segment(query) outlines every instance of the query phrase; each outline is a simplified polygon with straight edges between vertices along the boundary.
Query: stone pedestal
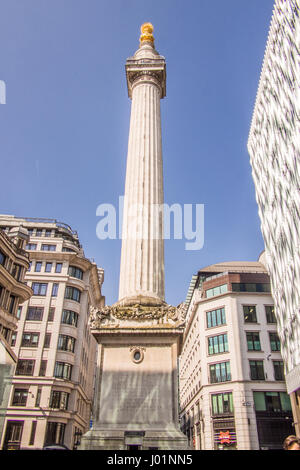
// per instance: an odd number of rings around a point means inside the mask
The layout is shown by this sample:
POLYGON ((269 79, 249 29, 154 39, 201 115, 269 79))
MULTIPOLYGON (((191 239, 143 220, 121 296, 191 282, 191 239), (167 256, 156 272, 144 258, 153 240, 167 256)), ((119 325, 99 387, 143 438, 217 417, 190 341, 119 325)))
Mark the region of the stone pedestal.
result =
POLYGON ((93 312, 90 318, 91 330, 99 344, 98 355, 94 417, 92 429, 83 436, 79 449, 84 450, 93 449, 130 450, 132 446, 138 446, 140 450, 147 449, 178 450, 187 449, 187 437, 180 432, 178 412, 178 389, 177 358, 180 351, 183 328, 183 306, 177 308, 166 305, 148 307, 139 304, 134 306, 120 306, 104 307, 101 311, 93 312))

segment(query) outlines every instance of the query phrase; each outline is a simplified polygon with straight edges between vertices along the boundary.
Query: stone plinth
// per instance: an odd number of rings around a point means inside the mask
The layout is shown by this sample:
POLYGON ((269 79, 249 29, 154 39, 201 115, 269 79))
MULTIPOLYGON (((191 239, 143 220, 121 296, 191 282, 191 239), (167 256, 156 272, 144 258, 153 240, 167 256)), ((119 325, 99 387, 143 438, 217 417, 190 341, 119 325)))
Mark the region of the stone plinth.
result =
POLYGON ((155 307, 140 305, 132 306, 119 306, 105 307, 100 311, 92 311, 90 319, 91 330, 99 344, 93 428, 83 436, 80 449, 108 449, 121 450, 130 449, 130 445, 138 445, 140 449, 148 449, 153 447, 164 450, 171 449, 187 449, 187 438, 179 431, 177 358, 180 351, 183 331, 183 307, 173 307, 165 305, 155 307))

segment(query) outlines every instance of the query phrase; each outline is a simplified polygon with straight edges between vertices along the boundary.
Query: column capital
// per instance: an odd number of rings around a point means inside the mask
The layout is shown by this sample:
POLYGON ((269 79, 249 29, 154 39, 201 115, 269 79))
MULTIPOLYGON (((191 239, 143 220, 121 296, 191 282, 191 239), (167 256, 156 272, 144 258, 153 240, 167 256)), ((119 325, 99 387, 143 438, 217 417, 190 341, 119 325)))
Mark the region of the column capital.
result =
MULTIPOLYGON (((157 56, 152 58, 136 58, 134 57, 127 59, 125 68, 126 70, 126 76, 128 91, 128 96, 132 99, 132 91, 135 85, 139 84, 138 83, 147 81, 154 84, 160 88, 161 94, 161 98, 164 98, 166 95, 166 65, 165 60, 161 55, 160 57, 156 52, 157 56)), ((148 46, 144 46, 145 49, 148 46)), ((139 49, 138 54, 141 49, 139 49)))

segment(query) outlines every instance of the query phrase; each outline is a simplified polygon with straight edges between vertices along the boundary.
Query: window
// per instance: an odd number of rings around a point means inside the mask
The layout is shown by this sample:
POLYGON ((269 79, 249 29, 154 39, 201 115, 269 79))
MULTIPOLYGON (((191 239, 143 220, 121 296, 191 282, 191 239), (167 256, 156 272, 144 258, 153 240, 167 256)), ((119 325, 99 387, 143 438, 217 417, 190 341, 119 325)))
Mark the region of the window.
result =
POLYGON ((235 292, 270 292, 270 284, 268 283, 232 283, 232 291, 235 292))
POLYGON ((56 265, 55 272, 57 273, 61 273, 62 267, 62 263, 56 263, 56 265))
POLYGON ((224 285, 219 286, 206 290, 206 296, 207 298, 222 294, 227 292, 227 284, 222 284, 224 285))
POLYGON ((48 317, 48 322, 52 322, 54 320, 55 308, 56 307, 51 307, 49 308, 48 317))
POLYGON ((33 251, 37 249, 37 244, 33 243, 28 243, 26 246, 26 250, 30 250, 33 251))
POLYGON ((265 380, 265 376, 264 371, 263 361, 258 360, 251 360, 249 361, 250 367, 250 376, 251 380, 265 380))
POLYGON ((46 296, 48 283, 43 283, 33 282, 31 288, 32 286, 33 294, 33 295, 46 296))
POLYGON ((37 237, 41 237, 42 235, 42 229, 36 229, 36 235, 37 237))
POLYGON ((265 310, 267 323, 276 323, 276 319, 274 310, 274 306, 265 306, 265 310))
POLYGON ((34 371, 34 369, 35 361, 31 359, 30 360, 24 359, 19 359, 17 364, 16 371, 16 375, 23 375, 32 376, 34 371))
POLYGON ((51 272, 52 268, 52 263, 50 262, 46 262, 45 268, 45 272, 51 272))
POLYGON ((213 364, 209 366, 210 376, 210 383, 215 383, 229 381, 231 380, 230 366, 230 362, 228 361, 226 362, 219 363, 217 364, 213 364))
POLYGON ((62 445, 64 441, 65 425, 65 424, 57 422, 48 422, 47 424, 45 441, 45 445, 56 444, 62 445))
POLYGON ((51 230, 46 229, 45 233, 45 237, 51 237, 51 230))
POLYGON ((51 392, 50 403, 50 408, 65 410, 67 410, 68 406, 69 393, 61 391, 53 391, 51 392))
POLYGON ((253 393, 255 410, 258 411, 280 412, 285 411, 291 411, 291 404, 289 395, 285 392, 260 392, 254 391, 253 393))
POLYGON ((38 388, 36 397, 35 406, 35 407, 39 407, 40 406, 40 402, 42 390, 41 388, 38 388))
POLYGON ((51 292, 52 297, 56 297, 58 293, 58 289, 59 285, 58 283, 54 283, 52 287, 52 294, 51 292))
POLYGON ((69 379, 71 378, 72 369, 72 365, 68 363, 60 362, 56 362, 55 365, 54 371, 54 375, 56 378, 60 378, 69 379))
POLYGON ((69 266, 68 272, 69 276, 79 278, 77 279, 82 279, 83 277, 83 271, 81 269, 74 266, 69 266))
POLYGON ((32 421, 31 432, 30 434, 29 445, 33 445, 34 443, 36 431, 37 421, 32 421))
POLYGON ((13 267, 12 274, 14 278, 18 281, 20 281, 22 277, 23 267, 21 265, 17 264, 16 263, 13 267))
POLYGON ((232 393, 230 392, 228 393, 223 393, 215 394, 211 396, 212 402, 212 414, 215 415, 232 414, 233 412, 233 400, 232 393))
POLYGON ((246 334, 248 351, 253 351, 253 350, 257 351, 261 350, 261 347, 259 333, 257 332, 247 332, 246 334))
POLYGON ((47 362, 47 360, 41 360, 39 374, 39 376, 46 376, 47 362))
POLYGON ((0 265, 4 265, 3 266, 5 265, 6 257, 3 253, 4 252, 0 251, 0 265))
POLYGON ((14 391, 13 397, 12 400, 12 406, 26 406, 27 402, 28 393, 28 389, 22 389, 16 388, 14 391))
POLYGON ((270 342, 270 346, 272 351, 280 351, 280 341, 277 333, 269 333, 270 342))
POLYGON ((17 333, 18 332, 13 332, 11 338, 11 346, 14 347, 16 343, 17 333))
POLYGON ((42 244, 41 246, 41 250, 44 251, 56 251, 56 245, 48 244, 42 244))
POLYGON ((35 333, 31 332, 29 333, 23 333, 21 345, 23 347, 37 347, 38 345, 39 337, 39 333, 35 333))
POLYGON ((72 352, 74 352, 75 344, 75 338, 72 337, 67 335, 59 335, 58 344, 58 349, 61 350, 72 352))
POLYGON ((79 289, 75 288, 76 287, 67 286, 66 289, 65 294, 65 298, 68 299, 73 300, 79 302, 80 302, 80 297, 81 293, 79 289))
POLYGON ((224 307, 215 310, 207 312, 206 311, 207 324, 207 328, 209 328, 221 325, 226 324, 225 311, 224 307))
POLYGON ((11 314, 15 313, 14 312, 14 310, 16 298, 14 295, 10 295, 9 300, 8 312, 11 314))
POLYGON ((22 310, 22 306, 19 306, 17 310, 16 318, 17 317, 19 319, 20 319, 22 310))
POLYGON ((208 353, 209 355, 221 353, 229 351, 228 350, 228 343, 227 334, 224 334, 220 335, 208 338, 208 353))
POLYGON ((245 323, 257 323, 256 308, 255 306, 245 306, 244 304, 243 308, 244 318, 245 323))
POLYGON ((51 333, 47 333, 45 334, 44 343, 44 348, 49 348, 50 346, 51 337, 51 333))
POLYGON ((40 307, 36 307, 30 306, 27 311, 26 320, 33 321, 42 321, 44 308, 40 307))
POLYGON ((35 272, 39 272, 41 271, 42 263, 43 262, 38 262, 38 260, 35 264, 35 272))
POLYGON ((63 310, 62 314, 61 323, 62 323, 70 325, 77 327, 78 321, 78 315, 76 312, 69 310, 63 310))
POLYGON ((284 373, 284 368, 283 361, 279 360, 281 361, 273 361, 274 375, 275 380, 279 380, 280 381, 285 380, 284 373))

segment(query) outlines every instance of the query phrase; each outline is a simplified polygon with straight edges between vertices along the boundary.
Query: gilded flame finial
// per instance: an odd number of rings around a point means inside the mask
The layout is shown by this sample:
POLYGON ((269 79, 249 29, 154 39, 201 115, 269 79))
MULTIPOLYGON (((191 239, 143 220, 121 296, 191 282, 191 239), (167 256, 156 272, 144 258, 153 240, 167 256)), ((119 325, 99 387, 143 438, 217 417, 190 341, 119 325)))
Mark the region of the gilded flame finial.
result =
POLYGON ((148 22, 146 23, 144 23, 141 27, 141 33, 142 33, 140 37, 140 45, 144 44, 142 43, 145 42, 149 42, 153 44, 154 44, 154 39, 153 34, 152 34, 154 29, 152 24, 148 22))

